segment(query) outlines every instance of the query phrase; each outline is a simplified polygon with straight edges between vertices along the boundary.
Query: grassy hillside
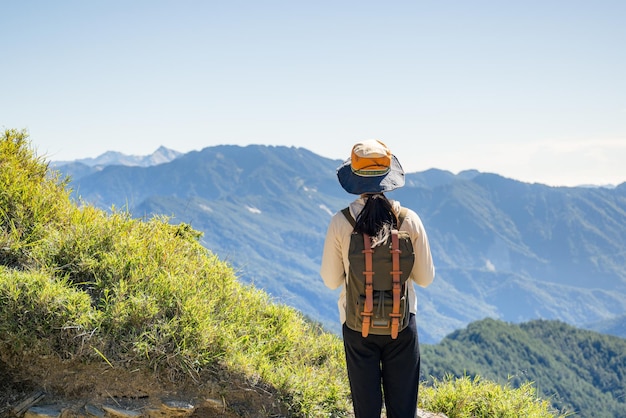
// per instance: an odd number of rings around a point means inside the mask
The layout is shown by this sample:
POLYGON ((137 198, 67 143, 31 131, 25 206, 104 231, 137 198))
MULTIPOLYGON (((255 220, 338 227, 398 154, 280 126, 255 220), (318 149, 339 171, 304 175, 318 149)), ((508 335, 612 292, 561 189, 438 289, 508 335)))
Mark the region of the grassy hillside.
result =
POLYGON ((437 345, 422 347, 424 375, 440 378, 450 375, 459 377, 479 375, 501 384, 510 384, 516 387, 532 381, 544 397, 550 397, 554 407, 574 411, 584 417, 607 418, 623 416, 626 409, 626 340, 585 330, 578 329, 558 321, 538 320, 516 325, 489 319, 470 324, 466 329, 454 332, 437 345))
MULTIPOLYGON (((182 387, 207 385, 207 380, 224 383, 233 390, 240 384, 275 401, 281 414, 298 417, 347 416, 351 410, 341 342, 334 334, 327 333, 292 308, 273 303, 265 292, 241 284, 232 268, 198 243, 199 233, 185 224, 173 225, 161 217, 139 220, 119 211, 106 212, 89 205, 76 205, 70 200, 66 182, 48 169, 47 163, 31 150, 26 133, 8 129, 0 139, 0 302, 0 390, 10 393, 14 380, 1 380, 13 375, 21 385, 29 378, 22 370, 44 369, 54 362, 76 370, 71 379, 74 383, 89 364, 115 376, 147 374, 156 380, 167 381, 182 387)), ((480 406, 462 402, 467 391, 463 378, 423 387, 423 406, 448 413, 449 418, 468 416, 512 416, 522 410, 525 417, 554 417, 547 403, 537 399, 532 390, 490 386, 470 382, 470 387, 483 394, 480 406)), ((28 385, 47 384, 52 388, 76 396, 93 387, 63 387, 69 383, 34 381, 28 385)), ((228 401, 230 393, 225 389, 221 394, 228 401)), ((255 416, 271 413, 258 410, 255 416)))

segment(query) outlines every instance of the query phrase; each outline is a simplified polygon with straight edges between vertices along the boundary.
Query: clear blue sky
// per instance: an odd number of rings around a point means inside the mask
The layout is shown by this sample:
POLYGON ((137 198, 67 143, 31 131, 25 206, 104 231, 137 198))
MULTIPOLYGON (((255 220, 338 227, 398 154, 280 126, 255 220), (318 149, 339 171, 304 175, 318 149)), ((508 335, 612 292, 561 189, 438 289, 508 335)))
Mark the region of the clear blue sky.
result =
POLYGON ((409 173, 434 167, 455 172, 471 168, 525 181, 555 185, 616 184, 626 181, 626 0, 531 0, 369 1, 365 0, 269 1, 47 1, 1 1, 0 128, 26 129, 39 153, 54 161, 94 157, 108 150, 137 155, 149 154, 162 145, 183 152, 220 144, 258 144, 300 146, 326 157, 344 159, 357 140, 377 137, 387 143, 409 173))

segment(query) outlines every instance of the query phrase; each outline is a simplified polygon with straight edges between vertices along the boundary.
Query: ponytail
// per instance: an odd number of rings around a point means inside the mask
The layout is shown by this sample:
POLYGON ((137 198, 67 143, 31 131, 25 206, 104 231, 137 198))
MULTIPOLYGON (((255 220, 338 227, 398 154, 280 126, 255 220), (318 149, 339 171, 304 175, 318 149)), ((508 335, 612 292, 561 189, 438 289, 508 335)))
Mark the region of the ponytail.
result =
POLYGON ((368 234, 372 239, 372 247, 385 242, 393 228, 398 228, 398 218, 394 211, 391 203, 383 193, 365 195, 366 201, 364 207, 356 219, 356 224, 354 229, 356 232, 368 234))

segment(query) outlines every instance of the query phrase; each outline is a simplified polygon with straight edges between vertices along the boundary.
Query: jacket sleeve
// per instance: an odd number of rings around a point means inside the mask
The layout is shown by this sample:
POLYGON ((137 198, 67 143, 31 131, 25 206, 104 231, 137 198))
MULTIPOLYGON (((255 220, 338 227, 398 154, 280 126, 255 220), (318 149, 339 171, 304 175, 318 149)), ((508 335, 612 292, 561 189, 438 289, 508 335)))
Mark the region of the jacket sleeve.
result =
POLYGON ((338 216, 344 216, 340 213, 336 213, 333 217, 330 222, 328 227, 324 244, 320 270, 320 274, 325 285, 331 289, 336 289, 345 282, 345 270, 343 262, 341 243, 341 235, 339 231, 340 224, 338 216))
POLYGON ((420 218, 415 212, 409 209, 405 221, 400 229, 408 229, 412 237, 412 241, 415 255, 415 262, 411 274, 411 279, 417 284, 422 287, 426 287, 432 283, 435 275, 435 270, 430 247, 426 231, 420 218))

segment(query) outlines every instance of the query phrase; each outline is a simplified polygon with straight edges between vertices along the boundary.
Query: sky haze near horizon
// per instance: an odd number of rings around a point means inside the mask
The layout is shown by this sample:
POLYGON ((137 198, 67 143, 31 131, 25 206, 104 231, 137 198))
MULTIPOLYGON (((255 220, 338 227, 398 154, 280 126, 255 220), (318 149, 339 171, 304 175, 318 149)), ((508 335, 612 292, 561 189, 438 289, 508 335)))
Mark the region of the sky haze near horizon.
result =
POLYGON ((6 60, 0 71, 3 95, 0 101, 0 129, 26 129, 39 154, 53 161, 95 157, 107 151, 146 156, 162 145, 182 153, 222 144, 243 145, 256 144, 304 147, 326 158, 346 159, 354 142, 377 137, 390 147, 408 173, 435 168, 457 172, 471 168, 520 180, 554 185, 619 184, 626 181, 626 6, 625 0, 430 1, 263 1, 68 1, 1 2, 0 44, 6 60))

